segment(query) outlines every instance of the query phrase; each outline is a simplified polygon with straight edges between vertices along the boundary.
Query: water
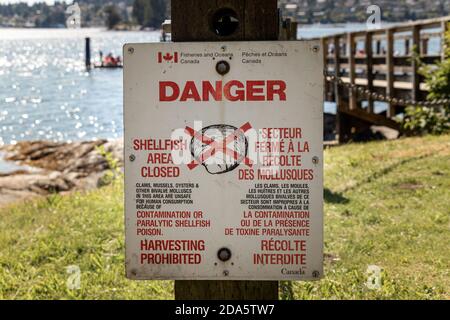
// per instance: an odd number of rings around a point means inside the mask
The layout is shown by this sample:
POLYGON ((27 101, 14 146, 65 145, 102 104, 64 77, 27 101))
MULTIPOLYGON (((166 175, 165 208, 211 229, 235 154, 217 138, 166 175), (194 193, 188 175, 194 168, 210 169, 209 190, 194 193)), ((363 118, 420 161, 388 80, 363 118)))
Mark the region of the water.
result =
MULTIPOLYGON (((84 37, 89 36, 92 40, 92 54, 94 59, 98 59, 98 51, 102 50, 106 54, 110 52, 120 56, 123 44, 129 42, 158 42, 160 37, 160 32, 110 32, 99 29, 70 30, 66 29, 0 29, 0 144, 12 144, 22 140, 37 140, 41 139, 59 141, 90 140, 100 138, 118 138, 123 136, 122 117, 122 69, 93 69, 90 73, 86 72, 84 64, 84 37)), ((345 25, 323 25, 303 26, 299 28, 299 38, 311 38, 348 31, 364 30, 365 24, 347 24, 345 25)), ((334 103, 325 103, 325 112, 336 113, 336 108, 334 103)), ((378 113, 386 109, 386 105, 376 103, 375 108, 378 113)))
POLYGON ((300 25, 298 29, 298 37, 302 39, 308 39, 331 35, 346 32, 366 30, 366 24, 352 23, 347 24, 322 24, 304 25, 300 25))
POLYGON ((35 168, 24 165, 21 165, 15 162, 9 161, 7 161, 3 159, 4 155, 0 151, 0 174, 7 174, 19 171, 20 170, 26 170, 31 172, 36 170, 35 168))
POLYGON ((33 29, 0 29, 0 144, 9 144, 24 140, 36 140, 41 139, 59 141, 68 141, 104 138, 117 138, 123 135, 122 119, 123 115, 122 104, 122 69, 93 69, 90 73, 86 72, 84 64, 84 37, 89 36, 92 40, 92 57, 98 59, 98 52, 101 48, 105 54, 111 52, 116 55, 121 55, 123 44, 127 42, 159 42, 160 32, 111 32, 95 29, 68 30, 64 29, 45 30, 33 29))

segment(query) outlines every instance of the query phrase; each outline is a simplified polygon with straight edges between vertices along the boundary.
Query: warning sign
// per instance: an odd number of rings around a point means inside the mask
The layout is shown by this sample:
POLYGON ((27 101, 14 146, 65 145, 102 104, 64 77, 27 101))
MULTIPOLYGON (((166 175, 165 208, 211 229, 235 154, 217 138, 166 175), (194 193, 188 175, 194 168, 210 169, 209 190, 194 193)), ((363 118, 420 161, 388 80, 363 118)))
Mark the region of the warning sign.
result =
POLYGON ((125 190, 126 252, 126 273, 130 279, 251 280, 310 280, 322 277, 323 211, 323 68, 321 48, 316 41, 300 42, 177 43, 165 44, 129 44, 124 47, 125 190))

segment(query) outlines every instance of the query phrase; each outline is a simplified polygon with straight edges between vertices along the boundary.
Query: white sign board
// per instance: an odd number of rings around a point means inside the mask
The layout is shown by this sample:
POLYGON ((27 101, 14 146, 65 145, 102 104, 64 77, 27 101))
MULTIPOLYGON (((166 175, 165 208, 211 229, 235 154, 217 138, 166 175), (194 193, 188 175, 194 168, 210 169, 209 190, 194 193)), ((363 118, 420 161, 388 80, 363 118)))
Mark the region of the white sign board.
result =
POLYGON ((126 264, 127 278, 136 279, 237 280, 310 280, 323 277, 323 65, 320 44, 314 41, 300 42, 281 42, 178 43, 128 44, 124 47, 125 187, 126 243, 126 264))

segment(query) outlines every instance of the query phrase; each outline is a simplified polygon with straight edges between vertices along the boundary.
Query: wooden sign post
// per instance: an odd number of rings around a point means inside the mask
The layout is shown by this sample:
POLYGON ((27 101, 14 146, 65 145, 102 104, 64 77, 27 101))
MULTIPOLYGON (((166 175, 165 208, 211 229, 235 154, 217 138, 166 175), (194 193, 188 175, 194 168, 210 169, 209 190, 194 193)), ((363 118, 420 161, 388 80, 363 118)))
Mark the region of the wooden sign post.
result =
MULTIPOLYGON (((277 0, 267 0, 263 1, 253 0, 223 0, 219 1, 191 0, 172 0, 172 26, 172 41, 176 42, 197 41, 245 41, 268 40, 279 40, 279 21, 277 0)), ((175 300, 200 300, 204 299, 219 300, 278 300, 278 281, 175 281, 175 300)))
POLYGON ((172 43, 132 43, 124 45, 124 122, 125 184, 126 276, 134 280, 175 280, 175 299, 180 300, 278 300, 278 281, 300 280, 309 281, 319 280, 323 275, 323 62, 320 41, 285 41, 296 37, 296 24, 289 21, 280 22, 276 0, 257 1, 253 0, 172 0, 172 43))

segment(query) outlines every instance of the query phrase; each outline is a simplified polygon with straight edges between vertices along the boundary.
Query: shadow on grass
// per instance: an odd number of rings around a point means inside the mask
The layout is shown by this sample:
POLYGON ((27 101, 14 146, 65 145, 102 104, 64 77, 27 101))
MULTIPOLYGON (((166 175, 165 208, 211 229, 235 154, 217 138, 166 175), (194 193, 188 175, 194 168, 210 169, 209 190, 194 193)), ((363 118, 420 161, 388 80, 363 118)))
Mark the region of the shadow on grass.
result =
POLYGON ((340 193, 336 193, 327 188, 324 188, 324 199, 326 203, 341 204, 345 204, 349 203, 349 200, 340 193))
POLYGON ((382 177, 387 175, 399 167, 409 163, 412 162, 418 161, 428 157, 432 155, 433 154, 428 153, 423 155, 415 157, 404 159, 386 167, 376 172, 375 172, 363 180, 352 186, 345 189, 344 192, 350 191, 358 188, 362 186, 363 185, 370 183, 382 177))

